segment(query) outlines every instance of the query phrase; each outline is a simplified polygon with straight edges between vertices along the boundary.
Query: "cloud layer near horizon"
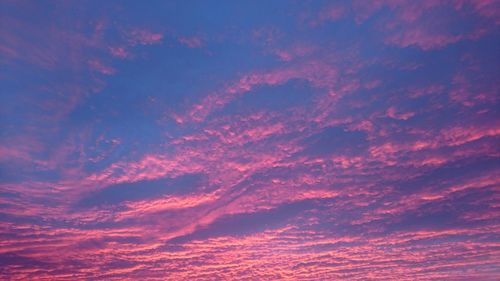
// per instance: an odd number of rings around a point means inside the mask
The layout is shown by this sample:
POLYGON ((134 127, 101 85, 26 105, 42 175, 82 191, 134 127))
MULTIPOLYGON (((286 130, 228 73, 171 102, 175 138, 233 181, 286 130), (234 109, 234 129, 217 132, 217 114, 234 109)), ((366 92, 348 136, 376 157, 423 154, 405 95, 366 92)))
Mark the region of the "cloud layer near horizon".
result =
POLYGON ((136 1, 3 1, 0 6, 0 279, 15 280, 379 280, 495 280, 500 274, 500 66, 500 2, 492 0, 420 1, 378 0, 374 1, 156 1, 140 4, 136 1))

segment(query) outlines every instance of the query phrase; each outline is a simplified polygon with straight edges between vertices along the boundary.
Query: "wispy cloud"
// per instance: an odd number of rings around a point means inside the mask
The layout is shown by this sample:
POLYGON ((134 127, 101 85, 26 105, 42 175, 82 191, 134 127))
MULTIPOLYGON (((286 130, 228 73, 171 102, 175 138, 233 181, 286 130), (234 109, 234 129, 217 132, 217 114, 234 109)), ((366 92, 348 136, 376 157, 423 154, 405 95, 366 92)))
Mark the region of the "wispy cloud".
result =
POLYGON ((269 2, 209 4, 155 3, 143 6, 133 4, 91 2, 69 5, 59 2, 47 4, 3 2, 0 6, 0 89, 0 264, 0 279, 70 280, 215 280, 493 280, 498 275, 499 191, 500 186, 497 47, 499 8, 496 1, 403 1, 381 0, 296 3, 269 2))

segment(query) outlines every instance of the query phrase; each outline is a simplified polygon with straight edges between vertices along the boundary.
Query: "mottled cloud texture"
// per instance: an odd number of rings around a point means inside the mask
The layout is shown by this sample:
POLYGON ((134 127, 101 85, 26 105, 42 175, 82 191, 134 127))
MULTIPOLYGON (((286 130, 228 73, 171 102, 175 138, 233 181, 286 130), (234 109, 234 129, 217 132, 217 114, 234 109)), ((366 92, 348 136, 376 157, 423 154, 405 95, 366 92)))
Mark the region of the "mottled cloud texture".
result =
POLYGON ((498 280, 500 272, 500 2, 495 0, 253 1, 6 1, 0 4, 0 280, 498 280))

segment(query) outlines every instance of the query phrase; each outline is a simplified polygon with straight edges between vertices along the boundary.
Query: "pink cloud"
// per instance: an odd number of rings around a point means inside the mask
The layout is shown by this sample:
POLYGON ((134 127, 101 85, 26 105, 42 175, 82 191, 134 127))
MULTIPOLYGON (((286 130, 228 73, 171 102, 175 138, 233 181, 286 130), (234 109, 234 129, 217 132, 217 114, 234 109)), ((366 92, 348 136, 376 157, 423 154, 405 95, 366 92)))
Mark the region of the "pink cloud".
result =
POLYGON ((442 33, 436 33, 426 28, 423 28, 420 26, 411 28, 401 32, 396 32, 387 36, 385 39, 385 43, 402 47, 417 46, 424 50, 429 50, 442 48, 446 46, 460 41, 467 37, 465 37, 462 35, 453 35, 442 33))
MULTIPOLYGON (((207 96, 201 103, 194 105, 189 115, 190 119, 199 121, 204 119, 209 113, 224 106, 226 104, 240 95, 249 92, 255 87, 262 85, 272 86, 281 85, 292 79, 303 79, 311 83, 313 87, 328 89, 333 87, 336 83, 338 74, 338 70, 328 63, 312 60, 285 68, 280 68, 272 71, 264 72, 257 72, 245 75, 235 82, 228 83, 222 91, 207 96)), ((181 121, 186 118, 180 118, 181 121)))
POLYGON ((287 49, 278 49, 272 52, 282 61, 286 62, 294 60, 294 59, 304 57, 313 53, 315 49, 314 47, 303 44, 304 45, 297 45, 291 48, 287 49))
POLYGON ((384 42, 389 45, 403 47, 416 46, 424 50, 428 50, 439 49, 463 40, 476 40, 492 30, 492 26, 497 24, 500 17, 500 8, 496 5, 492 4, 493 1, 455 1, 457 2, 427 0, 415 2, 416 1, 394 0, 378 0, 367 3, 366 1, 356 1, 353 5, 356 21, 360 24, 385 8, 391 11, 390 16, 383 21, 378 22, 378 29, 384 34, 384 42), (489 20, 490 24, 477 23, 472 26, 470 30, 457 34, 450 32, 449 26, 461 21, 464 17, 462 12, 466 7, 472 7, 475 12, 489 20), (456 13, 450 17, 437 17, 435 13, 441 9, 447 9, 456 13))
POLYGON ((387 116, 394 119, 402 120, 406 120, 414 116, 416 114, 413 112, 398 112, 396 108, 394 107, 390 107, 386 112, 387 116))
POLYGON ((318 14, 315 19, 313 19, 310 23, 311 27, 315 27, 324 23, 328 21, 336 21, 342 18, 346 14, 346 10, 344 6, 339 6, 341 5, 333 6, 333 5, 323 9, 318 14))
POLYGON ((201 37, 194 36, 192 37, 179 37, 179 39, 178 39, 180 43, 190 48, 201 48, 203 45, 203 41, 201 37))
MULTIPOLYGON (((89 122, 87 127, 61 127, 62 120, 83 98, 103 87, 105 78, 100 75, 90 83, 56 84, 33 88, 43 99, 26 98, 34 105, 27 114, 44 113, 36 118, 54 125, 23 131, 25 137, 2 139, 0 157, 8 169, 22 161, 20 176, 33 166, 36 173, 54 172, 56 179, 38 181, 34 178, 17 183, 0 183, 0 204, 5 215, 0 224, 0 233, 5 234, 0 249, 1 261, 13 262, 2 273, 15 279, 164 279, 167 275, 171 280, 237 279, 288 280, 443 279, 491 280, 497 276, 495 260, 497 242, 489 238, 500 230, 496 223, 499 168, 485 169, 474 161, 498 158, 499 123, 493 118, 484 117, 498 100, 494 79, 482 78, 486 68, 471 55, 466 56, 462 64, 443 81, 413 79, 401 80, 395 69, 406 64, 405 72, 428 66, 406 61, 406 56, 394 65, 386 59, 369 58, 362 62, 353 46, 348 52, 339 53, 330 45, 308 48, 306 43, 282 48, 275 53, 283 62, 272 60, 266 68, 243 69, 228 80, 216 81, 218 87, 203 92, 200 99, 172 114, 178 125, 157 123, 159 129, 176 127, 175 134, 166 129, 157 143, 134 150, 125 134, 122 139, 101 132, 110 128, 89 122), (105 190, 111 185, 125 184, 113 197, 127 192, 127 182, 143 189, 142 181, 180 177, 191 174, 202 174, 206 179, 201 189, 79 209, 76 203, 88 194, 105 190), (260 88, 281 86, 296 79, 308 85, 306 101, 280 110, 257 109, 229 114, 212 114, 244 95, 251 95, 260 88), (304 153, 318 135, 329 140, 320 146, 337 147, 343 144, 337 139, 330 140, 322 134, 331 127, 343 127, 345 131, 359 133, 367 144, 354 154, 304 153), (439 211, 449 212, 460 223, 451 225, 437 216, 438 227, 419 222, 439 211), (280 218, 276 225, 262 223, 289 204, 301 211, 292 216, 280 218), (457 168, 478 168, 478 175, 458 172, 440 177, 440 172, 457 168), (404 219, 417 216, 406 226, 404 219), (245 221, 257 221, 258 228, 245 221), (461 201, 467 208, 451 203, 461 201)), ((382 40, 394 37, 393 46, 413 46, 430 51, 453 43, 442 31, 428 30, 426 24, 419 26, 433 3, 425 1, 403 7, 406 1, 366 1, 367 10, 388 8, 398 19, 391 24, 403 24, 408 34, 397 34, 398 28, 389 30, 382 40)), ((113 42, 112 47, 100 41, 107 26, 99 21, 90 39, 74 34, 61 41, 75 47, 77 55, 82 50, 104 53, 108 56, 95 59, 93 54, 72 57, 77 66, 109 76, 117 71, 107 64, 113 58, 131 58, 133 46, 159 44, 164 35, 139 30, 126 42, 113 42)), ((65 56, 50 48, 25 59, 22 38, 8 37, 5 51, 7 62, 22 60, 43 67, 43 71, 63 66, 65 56)), ((254 35, 273 51, 282 34, 270 30, 254 35)), ((325 20, 340 20, 346 14, 326 11, 325 20)), ((183 45, 200 48, 204 43, 186 37, 183 45)), ((354 147, 358 138, 347 138, 347 145, 354 147)), ((456 40, 473 39, 470 34, 456 40)))
POLYGON ((116 70, 113 68, 102 63, 100 60, 96 59, 92 59, 88 61, 89 66, 95 71, 99 72, 106 75, 111 75, 115 74, 116 70))
POLYGON ((145 45, 158 44, 162 42, 164 36, 160 33, 156 33, 145 29, 140 29, 136 28, 127 32, 127 36, 129 41, 132 45, 145 45))
POLYGON ((458 10, 467 10, 471 6, 477 13, 483 17, 493 20, 496 25, 500 24, 500 5, 498 1, 494 0, 460 0, 455 2, 455 8, 458 10))
POLYGON ((112 56, 117 58, 124 59, 131 58, 132 55, 127 50, 126 48, 122 47, 110 47, 109 49, 110 53, 112 56))

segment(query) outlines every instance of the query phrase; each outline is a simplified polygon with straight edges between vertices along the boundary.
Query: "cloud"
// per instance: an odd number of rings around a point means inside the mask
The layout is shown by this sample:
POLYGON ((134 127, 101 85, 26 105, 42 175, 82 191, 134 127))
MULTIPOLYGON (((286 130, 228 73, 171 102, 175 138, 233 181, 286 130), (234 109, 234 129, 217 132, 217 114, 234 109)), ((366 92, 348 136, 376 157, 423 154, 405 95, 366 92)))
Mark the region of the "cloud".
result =
POLYGON ((116 70, 109 66, 104 65, 101 61, 97 60, 93 59, 95 60, 91 60, 88 62, 90 67, 94 70, 101 73, 106 75, 110 75, 115 74, 116 70))
POLYGON ((492 280, 499 274, 496 266, 498 226, 499 149, 498 96, 497 5, 495 1, 380 1, 355 1, 291 3, 284 7, 279 3, 227 5, 224 9, 203 4, 155 3, 144 6, 101 2, 69 5, 2 2, 0 32, 1 82, 0 109, 0 245, 0 279, 101 280, 171 279, 176 280, 409 280, 492 280))
POLYGON ((103 206, 117 204, 129 201, 136 201, 171 194, 183 194, 197 191, 201 186, 203 177, 198 174, 194 174, 190 175, 184 175, 174 178, 164 178, 152 180, 147 180, 130 183, 122 183, 113 185, 106 187, 83 198, 76 204, 82 207, 103 206))
POLYGON ((131 54, 125 49, 127 48, 121 47, 110 47, 109 50, 112 56, 115 57, 122 59, 130 58, 131 56, 131 54))
POLYGON ((190 48, 201 48, 203 45, 203 39, 200 37, 195 36, 191 37, 179 37, 179 39, 178 39, 180 43, 190 48))
POLYGON ((164 35, 160 33, 156 33, 146 29, 134 28, 125 33, 126 34, 129 42, 132 46, 139 45, 148 45, 161 43, 163 39, 164 35))
POLYGON ((287 218, 292 218, 298 214, 314 207, 313 202, 307 201, 302 201, 283 205, 277 208, 269 210, 253 213, 244 213, 226 216, 221 217, 209 225, 185 236, 178 237, 170 241, 176 243, 184 243, 193 240, 204 240, 215 237, 224 236, 235 236, 248 235, 254 233, 261 232, 269 228, 278 228, 281 226, 286 225, 287 218))

